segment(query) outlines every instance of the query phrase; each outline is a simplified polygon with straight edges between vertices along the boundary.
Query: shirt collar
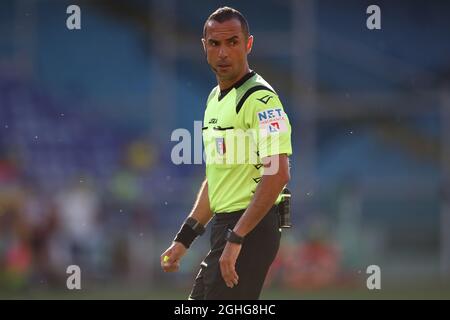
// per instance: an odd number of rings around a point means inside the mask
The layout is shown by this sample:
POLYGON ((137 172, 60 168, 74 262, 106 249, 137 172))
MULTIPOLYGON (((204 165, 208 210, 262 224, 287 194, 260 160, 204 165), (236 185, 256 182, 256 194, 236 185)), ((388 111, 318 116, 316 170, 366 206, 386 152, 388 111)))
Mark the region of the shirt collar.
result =
POLYGON ((252 70, 250 72, 245 75, 239 80, 233 84, 230 88, 223 90, 220 91, 219 98, 218 100, 220 101, 223 97, 225 97, 227 93, 231 91, 234 88, 238 88, 242 85, 248 80, 256 74, 256 72, 252 70))

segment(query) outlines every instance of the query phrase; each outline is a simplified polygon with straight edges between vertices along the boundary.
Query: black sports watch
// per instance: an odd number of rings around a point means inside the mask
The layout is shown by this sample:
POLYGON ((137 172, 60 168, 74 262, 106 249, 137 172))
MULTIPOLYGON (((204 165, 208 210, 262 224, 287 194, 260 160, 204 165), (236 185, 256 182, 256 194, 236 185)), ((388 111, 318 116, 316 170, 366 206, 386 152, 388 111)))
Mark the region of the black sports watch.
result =
POLYGON ((226 235, 225 239, 229 242, 238 244, 242 244, 244 241, 244 237, 242 237, 236 234, 232 229, 228 229, 226 235))

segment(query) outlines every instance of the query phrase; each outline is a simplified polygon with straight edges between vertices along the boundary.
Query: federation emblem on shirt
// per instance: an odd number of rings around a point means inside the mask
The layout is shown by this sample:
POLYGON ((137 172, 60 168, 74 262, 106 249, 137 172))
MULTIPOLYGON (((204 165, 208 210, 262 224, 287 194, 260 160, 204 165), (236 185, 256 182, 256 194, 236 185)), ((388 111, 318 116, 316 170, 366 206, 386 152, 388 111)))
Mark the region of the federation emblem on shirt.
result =
POLYGON ((219 137, 217 138, 216 139, 216 149, 218 154, 223 156, 225 154, 226 150, 225 141, 223 137, 219 137))

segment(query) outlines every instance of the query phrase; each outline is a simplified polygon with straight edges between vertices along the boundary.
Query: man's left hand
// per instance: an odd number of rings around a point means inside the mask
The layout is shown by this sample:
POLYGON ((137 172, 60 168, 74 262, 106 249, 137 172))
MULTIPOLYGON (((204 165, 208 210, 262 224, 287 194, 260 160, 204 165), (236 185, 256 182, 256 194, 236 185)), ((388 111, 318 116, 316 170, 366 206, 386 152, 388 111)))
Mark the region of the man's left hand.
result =
POLYGON ((228 288, 232 288, 238 284, 239 277, 235 269, 235 265, 241 249, 242 245, 234 243, 227 242, 224 249, 222 254, 219 260, 221 272, 223 278, 228 288))

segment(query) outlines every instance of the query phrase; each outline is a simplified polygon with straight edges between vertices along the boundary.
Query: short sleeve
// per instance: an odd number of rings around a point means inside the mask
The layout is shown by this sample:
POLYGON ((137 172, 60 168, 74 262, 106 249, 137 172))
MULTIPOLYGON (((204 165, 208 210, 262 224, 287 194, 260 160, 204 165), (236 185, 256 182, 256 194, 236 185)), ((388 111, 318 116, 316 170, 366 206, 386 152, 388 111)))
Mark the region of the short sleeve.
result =
POLYGON ((273 92, 266 90, 259 90, 252 94, 247 99, 243 108, 244 123, 245 127, 252 130, 259 153, 259 157, 262 158, 279 154, 287 154, 288 156, 292 154, 291 137, 291 126, 288 117, 278 96, 273 92))

